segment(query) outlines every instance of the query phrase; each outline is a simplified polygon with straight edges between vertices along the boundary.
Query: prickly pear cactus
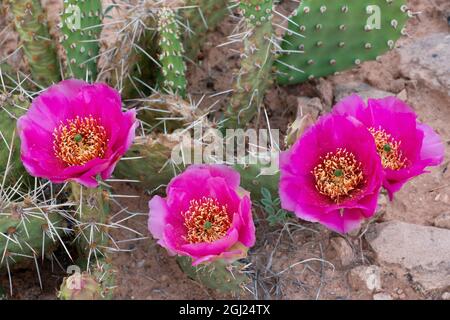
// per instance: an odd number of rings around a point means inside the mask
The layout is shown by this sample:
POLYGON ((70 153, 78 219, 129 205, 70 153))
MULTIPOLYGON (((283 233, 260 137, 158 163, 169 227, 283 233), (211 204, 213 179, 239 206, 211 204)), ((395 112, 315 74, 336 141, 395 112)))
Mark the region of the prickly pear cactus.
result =
POLYGON ((278 83, 283 85, 299 83, 311 79, 325 76, 354 67, 367 60, 373 60, 394 47, 395 43, 404 32, 404 27, 408 18, 408 11, 405 0, 383 0, 373 1, 351 0, 320 1, 316 0, 304 0, 290 18, 287 32, 281 45, 284 52, 275 63, 278 83))
POLYGON ((47 86, 60 80, 59 65, 57 59, 55 47, 49 33, 45 15, 39 0, 8 0, 5 2, 10 4, 11 11, 14 16, 15 27, 19 34, 23 47, 34 81, 43 86, 47 86))
POLYGON ((234 86, 234 91, 231 102, 226 114, 227 120, 224 125, 228 128, 244 127, 258 112, 263 101, 264 95, 268 86, 272 84, 272 80, 271 73, 273 61, 273 46, 274 46, 272 21, 273 13, 273 0, 241 0, 239 6, 246 21, 247 36, 243 39, 245 48, 242 56, 241 67, 234 86))
POLYGON ((181 269, 192 279, 202 284, 211 289, 214 289, 224 293, 233 293, 237 294, 242 291, 244 286, 250 281, 249 277, 243 272, 244 264, 235 261, 233 264, 228 264, 220 260, 206 265, 202 265, 193 267, 191 258, 182 256, 177 257, 177 261, 181 269))
POLYGON ((67 77, 73 77, 85 80, 95 81, 97 77, 97 57, 99 53, 99 44, 98 40, 102 27, 102 5, 100 0, 66 0, 64 3, 64 11, 61 22, 62 44, 67 54, 67 77))
POLYGON ((173 166, 169 163, 171 158, 172 148, 176 145, 169 136, 162 135, 157 137, 149 137, 137 139, 126 155, 126 158, 133 158, 131 159, 123 159, 118 163, 114 172, 115 177, 123 179, 128 179, 139 180, 142 187, 151 191, 155 190, 167 184, 176 174, 173 166))
POLYGON ((20 159, 20 141, 16 129, 16 122, 18 118, 26 112, 30 103, 27 99, 22 96, 18 95, 0 94, 0 134, 2 138, 0 140, 0 181, 2 181, 5 174, 7 185, 14 185, 21 179, 24 184, 29 184, 30 179, 20 159))
POLYGON ((100 257, 104 254, 104 250, 108 246, 110 239, 108 235, 109 227, 109 216, 110 212, 109 201, 109 196, 108 192, 100 187, 90 189, 82 186, 76 183, 71 183, 72 197, 75 203, 79 204, 75 217, 76 222, 74 227, 76 235, 78 249, 83 257, 87 259, 86 269, 90 269, 90 262, 97 262, 93 260, 96 257, 100 257))
POLYGON ((152 131, 156 128, 162 128, 163 132, 171 132, 176 129, 183 127, 186 124, 192 123, 198 119, 197 111, 196 107, 191 105, 179 97, 172 95, 167 95, 156 93, 143 101, 143 106, 138 109, 138 118, 142 121, 144 128, 148 127, 152 131))
POLYGON ((183 15, 189 28, 188 33, 185 37, 184 42, 186 50, 186 55, 191 59, 196 60, 201 48, 205 41, 208 32, 214 30, 219 24, 226 17, 229 12, 228 8, 229 0, 218 0, 214 1, 208 0, 187 0, 185 6, 189 8, 182 11, 183 15))
POLYGON ((241 187, 250 192, 251 199, 254 201, 260 201, 263 196, 261 192, 263 187, 269 190, 271 194, 278 195, 279 181, 280 176, 278 170, 275 172, 265 172, 265 168, 269 166, 259 163, 254 164, 244 165, 235 165, 234 168, 240 173, 241 179, 241 187))
POLYGON ((162 70, 162 87, 170 93, 175 93, 183 97, 186 93, 186 79, 185 74, 186 70, 186 66, 183 59, 184 49, 174 11, 168 8, 162 8, 158 13, 158 21, 159 43, 160 49, 159 58, 162 70))
POLYGON ((28 197, 21 203, 0 203, 0 231, 4 236, 0 238, 0 251, 1 257, 0 268, 7 266, 8 269, 13 264, 17 263, 26 258, 34 259, 39 258, 45 254, 53 251, 62 240, 60 239, 66 225, 64 218, 55 210, 47 210, 45 204, 41 207, 35 204, 32 198, 28 197))

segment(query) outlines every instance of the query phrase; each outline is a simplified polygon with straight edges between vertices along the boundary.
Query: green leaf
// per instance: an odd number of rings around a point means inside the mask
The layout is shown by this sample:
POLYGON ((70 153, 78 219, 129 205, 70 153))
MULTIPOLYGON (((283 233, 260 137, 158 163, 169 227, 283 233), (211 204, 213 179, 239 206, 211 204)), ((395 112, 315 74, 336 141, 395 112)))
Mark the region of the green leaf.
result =
POLYGON ((267 188, 263 187, 261 189, 261 193, 263 197, 263 198, 267 199, 272 200, 272 197, 270 192, 267 188))

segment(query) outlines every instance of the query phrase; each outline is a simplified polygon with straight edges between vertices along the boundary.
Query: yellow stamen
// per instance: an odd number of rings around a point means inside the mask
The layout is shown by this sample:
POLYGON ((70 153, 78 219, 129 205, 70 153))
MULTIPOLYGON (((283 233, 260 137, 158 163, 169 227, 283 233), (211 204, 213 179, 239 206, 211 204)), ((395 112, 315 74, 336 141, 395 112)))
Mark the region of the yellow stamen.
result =
POLYGON ((204 197, 199 200, 191 200, 189 209, 182 214, 185 220, 184 224, 187 229, 187 235, 185 239, 188 243, 213 242, 225 236, 231 224, 227 211, 227 207, 224 205, 221 206, 216 199, 208 197, 204 197))
POLYGON ((56 156, 68 166, 82 165, 95 158, 102 158, 104 157, 108 141, 105 128, 99 124, 97 119, 93 118, 92 116, 81 118, 77 116, 75 119, 67 120, 66 123, 61 123, 59 127, 55 128, 53 134, 54 139, 53 144, 53 148, 56 156))
POLYGON ((344 149, 339 148, 334 152, 330 152, 325 155, 325 157, 321 157, 322 162, 315 167, 312 172, 315 178, 316 183, 315 184, 317 190, 322 194, 327 196, 336 203, 339 203, 343 199, 352 197, 355 192, 359 190, 364 182, 364 178, 361 163, 357 161, 354 155, 344 149))
POLYGON ((378 153, 381 158, 383 167, 394 170, 399 170, 407 166, 407 158, 402 155, 401 148, 401 141, 396 141, 393 137, 380 127, 376 129, 372 127, 368 129, 374 137, 377 148, 378 153))

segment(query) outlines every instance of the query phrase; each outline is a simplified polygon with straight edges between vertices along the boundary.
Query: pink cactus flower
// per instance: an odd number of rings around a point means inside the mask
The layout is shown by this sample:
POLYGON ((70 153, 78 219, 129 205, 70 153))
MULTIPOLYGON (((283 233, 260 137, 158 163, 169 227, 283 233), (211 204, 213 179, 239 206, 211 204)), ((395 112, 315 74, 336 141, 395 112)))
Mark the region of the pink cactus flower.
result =
POLYGON ((135 130, 137 123, 135 111, 131 110, 124 113, 121 110, 121 99, 118 92, 104 84, 88 84, 79 80, 66 80, 50 87, 35 99, 27 113, 18 120, 18 131, 21 141, 21 158, 26 169, 32 176, 45 178, 54 183, 60 183, 68 181, 75 181, 87 187, 98 187, 97 175, 101 175, 102 180, 110 177, 117 163, 131 145, 135 135, 135 130))
POLYGON ((346 233, 358 227, 364 219, 369 218, 374 215, 383 176, 381 162, 373 138, 366 128, 358 121, 350 117, 335 115, 328 115, 322 117, 315 125, 307 129, 300 139, 286 152, 281 153, 280 160, 280 196, 282 207, 287 210, 294 212, 299 218, 313 222, 318 222, 339 233, 346 233))
POLYGON ((334 113, 354 117, 365 125, 374 137, 378 152, 381 158, 385 174, 383 185, 392 201, 394 195, 409 179, 427 172, 425 167, 438 165, 443 162, 445 148, 443 142, 433 129, 427 125, 418 122, 417 116, 411 108, 402 101, 395 97, 389 97, 381 99, 369 99, 367 106, 359 96, 354 95, 344 99, 334 107, 334 113))
POLYGON ((192 257, 194 265, 213 262, 219 259, 229 262, 245 257, 248 249, 255 244, 255 228, 252 216, 251 203, 248 193, 239 188, 240 176, 234 169, 221 165, 192 165, 183 173, 172 179, 167 188, 167 197, 154 196, 149 202, 149 214, 148 227, 150 232, 162 247, 166 248, 170 254, 175 254, 192 257))

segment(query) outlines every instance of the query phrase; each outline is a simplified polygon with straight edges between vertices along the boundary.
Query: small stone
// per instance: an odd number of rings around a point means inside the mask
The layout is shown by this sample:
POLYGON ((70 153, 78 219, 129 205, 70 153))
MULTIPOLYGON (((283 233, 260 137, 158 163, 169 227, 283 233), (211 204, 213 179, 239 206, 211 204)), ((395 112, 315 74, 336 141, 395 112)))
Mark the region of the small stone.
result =
POLYGON ((138 268, 142 268, 145 264, 145 260, 142 260, 138 262, 137 265, 138 268))
POLYGON ((163 282, 166 282, 168 280, 168 276, 166 275, 162 275, 160 279, 162 283, 163 282))
POLYGON ((450 229, 450 212, 446 212, 441 214, 434 219, 434 226, 441 228, 450 229))
POLYGON ((381 290, 381 270, 378 266, 372 265, 370 266, 359 266, 353 269, 349 272, 348 277, 349 283, 352 288, 358 291, 361 290, 367 291, 371 293, 375 291, 381 290))
POLYGON ((373 295, 373 300, 393 300, 393 298, 390 294, 386 293, 377 293, 373 295))
POLYGON ((397 98, 404 101, 407 101, 408 97, 406 89, 404 89, 399 93, 397 94, 397 98))
POLYGON ((450 95, 450 65, 448 62, 450 58, 450 35, 447 33, 432 33, 409 44, 400 48, 398 51, 401 59, 400 68, 402 75, 413 80, 418 80, 430 85, 439 89, 443 89, 450 95))
POLYGON ((332 238, 330 241, 332 246, 336 252, 339 259, 343 267, 347 266, 351 264, 354 258, 354 254, 352 248, 344 238, 340 237, 335 237, 337 238, 332 238))
POLYGON ((353 94, 359 95, 363 100, 367 101, 369 98, 374 99, 379 99, 391 96, 395 96, 395 94, 391 92, 380 90, 362 82, 348 82, 350 83, 340 84, 336 85, 335 90, 335 99, 337 103, 344 98, 353 94))
POLYGON ((375 253, 378 264, 402 277, 409 273, 413 282, 420 284, 426 291, 433 290, 440 290, 444 289, 450 285, 450 230, 434 227, 417 225, 396 221, 391 221, 373 225, 365 235, 366 238, 375 253))

